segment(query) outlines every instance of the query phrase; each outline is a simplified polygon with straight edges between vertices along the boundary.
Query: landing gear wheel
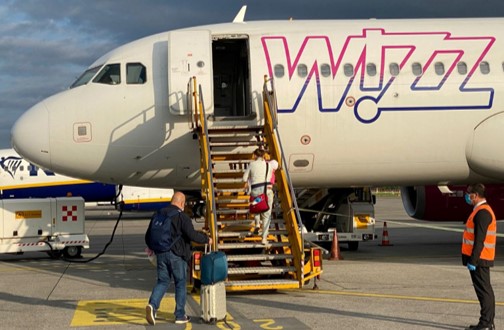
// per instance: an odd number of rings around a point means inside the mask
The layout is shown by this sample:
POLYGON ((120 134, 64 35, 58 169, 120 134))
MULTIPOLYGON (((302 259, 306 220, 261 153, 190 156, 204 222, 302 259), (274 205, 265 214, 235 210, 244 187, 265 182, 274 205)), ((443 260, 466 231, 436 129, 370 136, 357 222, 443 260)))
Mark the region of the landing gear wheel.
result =
POLYGON ((68 246, 70 247, 66 247, 63 251, 65 257, 68 258, 77 258, 81 256, 82 248, 81 246, 68 246))
POLYGON ((351 241, 353 242, 348 242, 348 245, 349 251, 357 251, 359 246, 359 242, 357 241, 351 241))

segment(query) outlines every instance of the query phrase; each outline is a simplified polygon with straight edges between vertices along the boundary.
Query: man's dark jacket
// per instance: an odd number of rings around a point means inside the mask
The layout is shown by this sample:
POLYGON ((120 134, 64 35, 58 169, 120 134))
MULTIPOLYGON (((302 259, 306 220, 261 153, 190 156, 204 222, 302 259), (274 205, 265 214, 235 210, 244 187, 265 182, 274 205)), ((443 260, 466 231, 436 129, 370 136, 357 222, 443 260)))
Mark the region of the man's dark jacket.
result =
POLYGON ((162 214, 166 215, 175 210, 180 211, 171 218, 172 226, 171 234, 172 236, 172 243, 178 236, 182 236, 174 244, 171 249, 172 252, 178 256, 182 257, 185 261, 189 262, 191 259, 191 241, 198 243, 205 244, 209 241, 208 237, 204 234, 195 230, 191 219, 177 207, 169 204, 169 206, 160 210, 162 214))

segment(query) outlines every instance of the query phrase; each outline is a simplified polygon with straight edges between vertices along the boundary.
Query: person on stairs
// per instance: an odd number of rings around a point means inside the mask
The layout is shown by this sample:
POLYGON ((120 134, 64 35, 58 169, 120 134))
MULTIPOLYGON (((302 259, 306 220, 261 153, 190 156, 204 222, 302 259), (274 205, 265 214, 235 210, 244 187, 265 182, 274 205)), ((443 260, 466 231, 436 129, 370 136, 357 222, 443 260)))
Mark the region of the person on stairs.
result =
POLYGON ((244 180, 246 189, 250 189, 250 195, 255 197, 265 192, 265 188, 267 197, 269 209, 263 213, 255 214, 255 232, 258 233, 261 227, 260 224, 262 222, 262 245, 268 245, 267 237, 268 237, 271 218, 271 214, 274 197, 272 178, 276 169, 278 168, 278 162, 274 160, 270 160, 268 166, 265 157, 265 150, 258 148, 253 152, 254 160, 250 164, 243 176, 243 182, 244 180))

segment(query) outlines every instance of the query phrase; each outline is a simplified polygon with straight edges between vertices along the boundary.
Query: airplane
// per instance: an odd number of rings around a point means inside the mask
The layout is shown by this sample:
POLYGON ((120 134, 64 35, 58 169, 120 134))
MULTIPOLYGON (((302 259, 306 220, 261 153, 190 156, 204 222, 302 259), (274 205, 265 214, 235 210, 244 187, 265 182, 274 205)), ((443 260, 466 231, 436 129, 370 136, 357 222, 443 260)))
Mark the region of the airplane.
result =
MULTIPOLYGON (((295 188, 330 188, 333 195, 346 197, 348 187, 403 186, 403 201, 410 215, 429 220, 442 220, 445 213, 459 220, 466 218, 471 208, 461 207, 464 185, 476 182, 494 185, 496 194, 504 190, 504 154, 501 143, 504 139, 504 56, 504 18, 437 19, 245 21, 245 6, 231 23, 192 27, 152 35, 121 46, 98 58, 69 88, 36 104, 18 119, 11 131, 12 146, 31 163, 68 175, 115 184, 172 188, 180 190, 197 190, 200 186, 199 144, 191 127, 191 109, 186 93, 189 80, 194 76, 200 86, 209 128, 259 125, 263 122, 262 95, 265 74, 273 80, 278 104, 278 126, 288 170, 295 188), (458 203, 448 203, 455 195, 458 203), (445 205, 447 212, 435 208, 445 205)), ((498 216, 504 217, 504 205, 493 205, 498 216)))
POLYGON ((107 184, 64 176, 38 166, 25 160, 13 149, 0 149, 0 198, 5 199, 40 198, 51 197, 80 196, 87 202, 101 202, 108 201, 113 202, 116 194, 116 185, 111 184, 107 184))
POLYGON ((33 164, 19 156, 14 149, 0 149, 0 199, 13 199, 80 196, 88 203, 95 202, 107 202, 115 205, 125 211, 153 211, 170 204, 174 189, 165 189, 127 186, 119 187, 118 185, 101 183, 87 180, 78 179, 61 175, 33 164))

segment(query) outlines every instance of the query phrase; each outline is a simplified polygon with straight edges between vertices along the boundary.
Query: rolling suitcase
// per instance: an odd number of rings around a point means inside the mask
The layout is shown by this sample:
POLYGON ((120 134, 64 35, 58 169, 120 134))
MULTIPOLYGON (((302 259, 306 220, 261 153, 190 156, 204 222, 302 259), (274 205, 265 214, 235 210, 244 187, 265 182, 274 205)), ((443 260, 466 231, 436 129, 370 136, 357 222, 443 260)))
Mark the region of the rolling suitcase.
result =
POLYGON ((208 285, 223 281, 225 281, 227 277, 227 259, 225 254, 221 251, 214 251, 207 254, 204 254, 201 261, 201 284, 208 285))
POLYGON ((224 320, 227 314, 226 299, 225 282, 219 282, 214 284, 201 286, 200 296, 201 314, 201 318, 203 322, 208 323, 214 324, 218 321, 224 320))

